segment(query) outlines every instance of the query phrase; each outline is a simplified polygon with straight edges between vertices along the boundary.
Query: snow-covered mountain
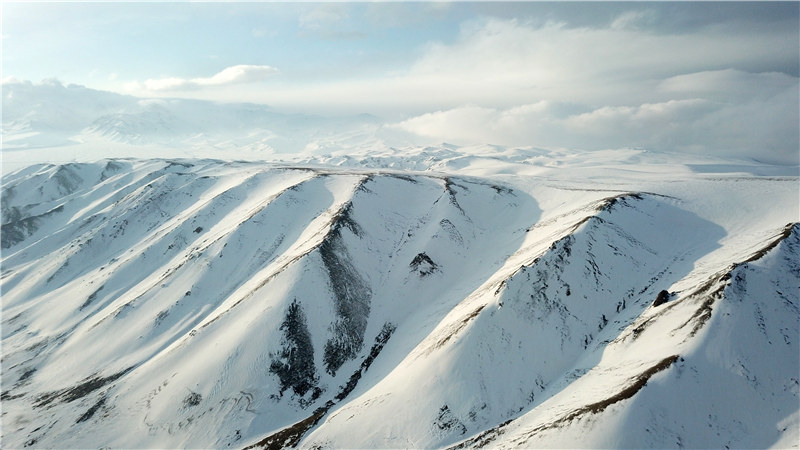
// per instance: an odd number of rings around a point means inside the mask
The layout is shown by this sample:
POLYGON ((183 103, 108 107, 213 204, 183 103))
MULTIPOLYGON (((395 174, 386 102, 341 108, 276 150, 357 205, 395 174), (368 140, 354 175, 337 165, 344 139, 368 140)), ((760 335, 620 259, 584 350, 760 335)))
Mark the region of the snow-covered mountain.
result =
POLYGON ((104 160, 96 163, 32 166, 3 178, 2 200, 2 440, 7 447, 295 447, 373 448, 486 447, 797 447, 800 436, 800 216, 797 171, 752 163, 711 161, 631 150, 589 152, 444 147, 308 157, 300 161, 267 163, 188 159, 104 160))
POLYGON ((272 158, 275 153, 294 153, 305 150, 326 150, 344 148, 358 148, 363 145, 375 146, 375 134, 381 124, 378 118, 367 114, 339 117, 325 117, 308 114, 293 114, 277 112, 265 105, 241 103, 219 103, 207 101, 180 99, 145 99, 92 89, 77 85, 63 85, 55 79, 39 83, 11 81, 2 83, 2 124, 4 163, 16 169, 24 161, 50 161, 93 160, 110 155, 135 156, 183 156, 187 154, 223 157, 235 151, 237 155, 259 159, 272 158))

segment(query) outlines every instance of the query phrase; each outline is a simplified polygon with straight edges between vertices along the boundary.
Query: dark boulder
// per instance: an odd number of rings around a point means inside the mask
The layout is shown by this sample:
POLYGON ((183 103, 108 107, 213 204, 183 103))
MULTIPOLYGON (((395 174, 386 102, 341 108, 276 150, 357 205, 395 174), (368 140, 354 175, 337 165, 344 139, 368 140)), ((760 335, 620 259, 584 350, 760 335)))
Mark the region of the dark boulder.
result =
POLYGON ((663 290, 658 293, 657 297, 653 303, 653 306, 656 307, 661 305, 669 301, 670 299, 670 294, 667 290, 663 290))

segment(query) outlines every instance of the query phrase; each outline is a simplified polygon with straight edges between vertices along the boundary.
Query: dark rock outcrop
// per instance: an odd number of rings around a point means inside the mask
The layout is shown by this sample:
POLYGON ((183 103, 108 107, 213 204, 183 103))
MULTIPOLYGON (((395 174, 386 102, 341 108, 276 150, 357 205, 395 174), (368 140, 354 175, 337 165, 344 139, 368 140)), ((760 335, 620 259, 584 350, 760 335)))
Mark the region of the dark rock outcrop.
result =
POLYGON ((324 350, 325 371, 334 376, 340 367, 347 361, 355 358, 362 348, 369 315, 372 293, 371 289, 355 268, 342 238, 342 227, 348 227, 357 237, 361 230, 349 215, 349 208, 345 208, 328 238, 322 244, 319 249, 324 265, 328 273, 333 292, 336 317, 331 326, 332 337, 326 342, 324 350))
POLYGON ((661 305, 669 301, 670 299, 670 294, 667 290, 662 290, 658 293, 657 297, 653 303, 653 306, 656 307, 661 305))
POLYGON ((416 255, 415 257, 409 265, 412 270, 417 272, 422 277, 432 274, 438 270, 438 266, 434 262, 427 254, 423 252, 416 255))
POLYGON ((280 394, 291 388, 296 394, 302 397, 309 391, 316 388, 318 379, 314 362, 314 351, 309 330, 306 323, 305 315, 300 304, 295 299, 288 309, 280 328, 284 335, 281 345, 282 347, 279 353, 273 357, 269 370, 278 376, 280 381, 280 394))

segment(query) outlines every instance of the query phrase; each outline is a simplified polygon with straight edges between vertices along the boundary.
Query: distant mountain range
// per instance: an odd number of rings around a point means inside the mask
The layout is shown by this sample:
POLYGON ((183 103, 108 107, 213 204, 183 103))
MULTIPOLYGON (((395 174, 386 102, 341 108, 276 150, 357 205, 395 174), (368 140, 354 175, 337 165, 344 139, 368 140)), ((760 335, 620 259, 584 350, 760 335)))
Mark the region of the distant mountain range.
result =
POLYGON ((330 144, 348 145, 375 141, 374 135, 381 123, 379 118, 366 114, 344 117, 332 118, 303 114, 285 114, 274 111, 267 106, 252 104, 228 104, 196 100, 170 99, 143 99, 51 81, 38 84, 27 82, 11 82, 3 84, 3 119, 4 151, 9 152, 71 145, 89 142, 95 144, 105 142, 139 145, 155 145, 185 148, 239 150, 243 147, 249 147, 266 157, 276 152, 299 152, 309 147, 315 150, 330 144))

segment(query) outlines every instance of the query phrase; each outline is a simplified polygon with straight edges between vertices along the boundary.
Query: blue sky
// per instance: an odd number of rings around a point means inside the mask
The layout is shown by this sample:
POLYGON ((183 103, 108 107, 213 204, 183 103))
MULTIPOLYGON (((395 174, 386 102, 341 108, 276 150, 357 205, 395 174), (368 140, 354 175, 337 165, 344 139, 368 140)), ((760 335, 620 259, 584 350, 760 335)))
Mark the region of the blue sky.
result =
POLYGON ((168 77, 196 77, 209 76, 233 65, 267 65, 278 68, 285 77, 294 80, 310 80, 363 75, 379 76, 402 70, 421 52, 427 42, 454 39, 461 20, 468 17, 467 12, 433 4, 391 4, 225 3, 133 3, 121 4, 99 3, 6 3, 3 12, 4 73, 18 78, 36 80, 50 77, 103 89, 121 89, 123 82, 168 77))
POLYGON ((2 3, 3 78, 39 82, 47 78, 140 97, 173 97, 268 104, 286 112, 307 112, 331 115, 365 113, 378 114, 396 127, 428 139, 460 143, 485 141, 499 144, 586 147, 648 146, 653 148, 754 155, 781 160, 796 159, 800 44, 798 3, 735 2, 509 3, 2 3))

